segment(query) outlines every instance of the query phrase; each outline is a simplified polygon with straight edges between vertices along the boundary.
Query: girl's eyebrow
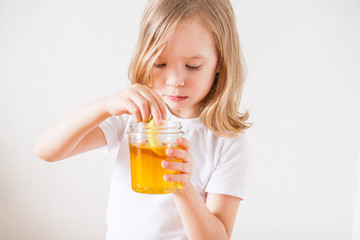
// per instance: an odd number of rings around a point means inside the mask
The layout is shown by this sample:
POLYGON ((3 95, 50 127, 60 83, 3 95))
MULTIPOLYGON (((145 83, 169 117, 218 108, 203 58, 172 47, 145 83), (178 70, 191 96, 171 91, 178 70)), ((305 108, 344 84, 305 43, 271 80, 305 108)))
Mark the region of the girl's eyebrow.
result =
POLYGON ((193 56, 184 58, 187 59, 204 59, 206 58, 202 55, 195 55, 193 56))
MULTIPOLYGON (((183 59, 190 60, 198 59, 203 60, 207 58, 202 55, 193 55, 195 56, 183 57, 183 59)), ((156 59, 160 60, 164 60, 165 58, 161 56, 160 56, 156 59)))

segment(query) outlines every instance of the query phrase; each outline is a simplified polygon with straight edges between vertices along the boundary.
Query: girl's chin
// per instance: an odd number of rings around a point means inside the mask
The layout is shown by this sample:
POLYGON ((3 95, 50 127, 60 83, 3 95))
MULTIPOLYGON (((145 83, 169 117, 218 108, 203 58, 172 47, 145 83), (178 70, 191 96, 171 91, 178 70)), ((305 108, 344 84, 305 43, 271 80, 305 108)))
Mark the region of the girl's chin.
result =
POLYGON ((169 109, 171 113, 178 117, 183 118, 192 118, 199 117, 193 112, 195 112, 193 108, 190 108, 183 105, 171 103, 166 102, 169 109))
POLYGON ((175 110, 179 110, 186 109, 186 106, 182 103, 170 101, 168 100, 169 101, 165 101, 168 107, 175 110))

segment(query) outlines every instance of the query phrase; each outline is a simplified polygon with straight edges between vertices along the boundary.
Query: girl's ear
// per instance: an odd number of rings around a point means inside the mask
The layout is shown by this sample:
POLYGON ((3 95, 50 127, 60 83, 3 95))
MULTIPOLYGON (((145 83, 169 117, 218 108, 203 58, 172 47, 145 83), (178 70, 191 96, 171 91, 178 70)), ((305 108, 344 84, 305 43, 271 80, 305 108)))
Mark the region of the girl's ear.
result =
POLYGON ((220 61, 218 61, 216 71, 217 74, 218 72, 219 74, 221 65, 220 61))
POLYGON ((216 73, 219 73, 220 71, 220 63, 218 63, 218 65, 216 67, 216 73))

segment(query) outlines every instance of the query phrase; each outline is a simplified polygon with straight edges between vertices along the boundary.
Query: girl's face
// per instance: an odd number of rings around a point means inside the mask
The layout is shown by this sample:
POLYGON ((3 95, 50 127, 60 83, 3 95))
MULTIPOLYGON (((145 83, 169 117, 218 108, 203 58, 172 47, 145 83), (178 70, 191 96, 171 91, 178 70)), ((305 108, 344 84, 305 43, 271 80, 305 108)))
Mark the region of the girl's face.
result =
POLYGON ((155 62, 151 72, 152 78, 152 87, 164 100, 174 115, 183 118, 193 118, 198 117, 200 113, 198 111, 199 103, 208 93, 215 79, 215 75, 219 68, 215 45, 212 33, 205 28, 195 18, 188 18, 180 21, 176 28, 173 36, 167 44, 163 52, 155 62))

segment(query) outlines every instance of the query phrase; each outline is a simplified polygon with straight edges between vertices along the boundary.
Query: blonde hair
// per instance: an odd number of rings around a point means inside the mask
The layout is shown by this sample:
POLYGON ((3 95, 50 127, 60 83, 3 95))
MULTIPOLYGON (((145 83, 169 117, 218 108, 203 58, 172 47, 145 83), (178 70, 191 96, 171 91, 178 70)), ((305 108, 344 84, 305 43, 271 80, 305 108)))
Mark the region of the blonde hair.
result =
POLYGON ((248 111, 242 114, 238 111, 240 104, 243 85, 245 78, 245 64, 240 47, 233 10, 229 0, 149 0, 145 9, 141 24, 140 32, 136 48, 129 69, 129 77, 132 83, 137 83, 151 86, 151 69, 156 60, 163 50, 166 44, 174 32, 179 21, 187 17, 196 17, 209 31, 213 33, 220 69, 208 94, 200 103, 200 118, 204 125, 212 131, 216 136, 231 137, 236 136, 252 125, 246 122, 249 116, 248 111))

